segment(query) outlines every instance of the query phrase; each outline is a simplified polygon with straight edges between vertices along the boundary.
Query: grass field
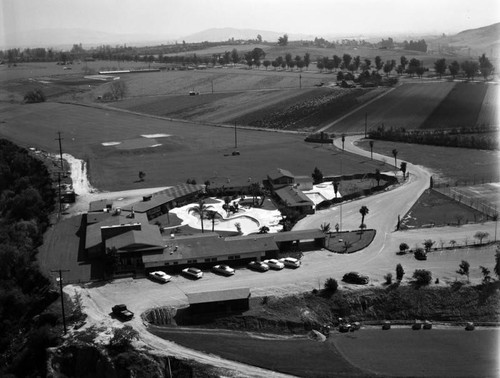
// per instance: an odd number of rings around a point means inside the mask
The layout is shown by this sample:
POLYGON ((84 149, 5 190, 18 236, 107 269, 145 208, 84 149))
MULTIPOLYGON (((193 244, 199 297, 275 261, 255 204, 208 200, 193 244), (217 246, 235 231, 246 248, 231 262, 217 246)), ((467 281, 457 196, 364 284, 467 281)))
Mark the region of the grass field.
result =
MULTIPOLYGON (((239 129, 237 133, 239 156, 231 156, 234 146, 234 128, 211 127, 204 125, 169 121, 110 110, 55 103, 28 105, 3 105, 5 113, 0 129, 0 135, 24 146, 32 146, 55 153, 58 149, 57 132, 61 130, 63 151, 88 162, 91 184, 101 190, 119 190, 170 185, 186 182, 189 177, 200 183, 212 178, 222 178, 227 182, 226 186, 248 183, 248 177, 257 182, 263 180, 270 171, 279 168, 287 169, 298 175, 310 175, 316 166, 326 175, 340 173, 339 151, 330 146, 306 143, 301 135, 268 132, 239 129), (163 133, 171 136, 154 138, 145 142, 141 135, 163 133), (138 171, 145 171, 145 182, 138 182, 138 171), (102 143, 122 142, 118 145, 103 146, 102 143), (119 148, 124 145, 128 148, 119 148)), ((346 153, 343 159, 343 174, 391 170, 390 166, 346 153)))
MULTIPOLYGON (((471 182, 474 178, 476 183, 483 182, 496 182, 500 181, 500 173, 499 169, 500 155, 500 151, 492 151, 458 148, 408 144, 376 140, 374 143, 373 151, 388 156, 392 156, 392 150, 397 148, 398 154, 398 162, 402 161, 406 161, 429 168, 433 173, 433 178, 437 181, 443 180, 452 182, 459 181, 466 181, 471 182)), ((368 140, 363 140, 357 145, 369 152, 370 149, 368 140)))
MULTIPOLYGON (((423 123, 420 128, 427 129, 473 127, 478 125, 479 115, 483 106, 483 101, 488 92, 498 92, 497 85, 488 85, 484 83, 457 83, 444 99, 440 103, 423 123)), ((487 115, 481 117, 481 123, 488 125, 498 125, 498 119, 489 119, 487 115)), ((488 97, 496 98, 498 96, 490 94, 488 97)), ((485 108, 485 112, 489 112, 485 108)))
POLYGON ((294 339, 284 339, 273 337, 250 337, 243 333, 234 332, 228 333, 205 332, 193 328, 189 332, 152 326, 151 330, 154 334, 182 345, 233 360, 268 369, 303 377, 359 377, 382 376, 414 377, 496 377, 498 372, 497 353, 498 330, 483 329, 468 333, 462 329, 449 329, 412 331, 411 328, 383 331, 379 329, 363 329, 359 332, 342 334, 336 332, 325 342, 321 343, 304 338, 294 339))

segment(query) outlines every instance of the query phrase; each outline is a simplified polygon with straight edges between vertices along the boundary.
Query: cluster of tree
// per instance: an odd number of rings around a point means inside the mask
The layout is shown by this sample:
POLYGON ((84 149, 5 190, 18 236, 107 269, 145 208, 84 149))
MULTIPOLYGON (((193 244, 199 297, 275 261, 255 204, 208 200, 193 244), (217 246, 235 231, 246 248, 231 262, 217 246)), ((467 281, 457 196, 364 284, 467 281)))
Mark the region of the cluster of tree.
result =
POLYGON ((317 37, 314 39, 313 46, 324 48, 335 48, 335 43, 331 42, 323 38, 319 38, 317 37))
POLYGON ((37 103, 44 102, 46 101, 46 97, 44 93, 41 88, 37 88, 35 89, 30 91, 25 94, 24 98, 24 102, 27 103, 37 103))
POLYGON ((387 40, 383 39, 375 45, 378 47, 384 49, 393 49, 394 47, 394 42, 392 38, 390 36, 387 40))
POLYGON ((405 51, 406 50, 419 51, 423 52, 427 52, 427 45, 424 39, 416 41, 410 40, 410 42, 406 41, 406 39, 403 43, 405 51))
MULTIPOLYGON (((26 345, 31 343, 38 344, 37 338, 30 340, 20 336, 20 332, 28 331, 33 325, 32 318, 48 305, 55 298, 48 294, 49 281, 40 271, 36 262, 37 247, 43 242, 43 232, 48 228, 48 217, 53 209, 55 195, 47 168, 25 150, 6 140, 0 139, 0 308, 0 376, 3 367, 22 357, 18 352, 24 345, 26 358, 34 358, 30 353, 34 351, 28 347, 26 352, 26 345)), ((41 331, 35 330, 34 337, 41 331)), ((17 364, 22 367, 22 363, 17 364)))
POLYGON ((488 132, 489 128, 479 127, 473 132, 468 128, 461 129, 443 130, 416 130, 408 131, 404 128, 392 128, 386 129, 383 125, 374 130, 369 130, 369 138, 374 139, 384 140, 408 143, 433 145, 440 146, 492 150, 496 150, 500 148, 499 141, 494 138, 488 132))

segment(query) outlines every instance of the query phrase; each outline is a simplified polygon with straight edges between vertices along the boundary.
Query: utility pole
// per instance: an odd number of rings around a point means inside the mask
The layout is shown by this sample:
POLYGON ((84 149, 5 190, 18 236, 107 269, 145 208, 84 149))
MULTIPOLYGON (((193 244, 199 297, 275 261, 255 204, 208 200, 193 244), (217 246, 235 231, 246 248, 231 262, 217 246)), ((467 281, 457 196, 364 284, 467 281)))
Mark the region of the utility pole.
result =
POLYGON ((364 137, 367 138, 367 113, 365 113, 365 133, 364 137))
POLYGON ((237 130, 236 123, 234 123, 234 132, 235 144, 235 148, 237 148, 237 130))
POLYGON ((58 185, 59 207, 59 214, 61 213, 62 209, 62 205, 61 188, 61 172, 57 172, 58 174, 58 185))
MULTIPOLYGON (((341 199, 340 206, 340 215, 339 230, 342 231, 342 201, 341 199)), ((340 180, 342 180, 343 169, 342 166, 342 158, 343 150, 340 155, 340 166, 341 176, 340 180)))
POLYGON ((59 149, 60 155, 61 171, 64 172, 63 158, 62 155, 62 146, 61 142, 63 138, 61 138, 61 133, 59 130, 58 134, 58 138, 54 139, 59 141, 59 149))
POLYGON ((55 272, 59 273, 59 278, 58 278, 60 290, 61 303, 62 309, 62 318, 63 322, 64 334, 67 334, 67 330, 65 318, 65 312, 63 294, 63 284, 62 273, 65 272, 69 272, 69 270, 64 270, 61 269, 57 270, 53 270, 50 272, 55 272))

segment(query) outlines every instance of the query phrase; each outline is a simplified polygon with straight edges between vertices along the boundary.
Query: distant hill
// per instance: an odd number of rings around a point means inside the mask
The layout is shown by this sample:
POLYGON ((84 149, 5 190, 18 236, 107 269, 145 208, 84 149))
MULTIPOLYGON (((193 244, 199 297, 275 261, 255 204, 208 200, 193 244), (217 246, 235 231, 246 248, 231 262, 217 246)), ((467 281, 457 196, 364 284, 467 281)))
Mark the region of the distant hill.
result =
POLYGON ((500 23, 496 23, 491 25, 479 28, 466 30, 452 36, 447 36, 441 37, 429 42, 433 50, 451 51, 452 50, 458 54, 467 56, 476 57, 484 53, 489 57, 500 58, 500 23))
POLYGON ((230 39, 234 38, 234 40, 256 40, 259 33, 262 37, 263 41, 272 42, 277 42, 279 37, 288 34, 289 40, 314 40, 315 36, 282 32, 251 29, 243 29, 231 28, 212 28, 180 38, 187 43, 200 42, 208 41, 209 42, 216 42, 227 41, 230 39))

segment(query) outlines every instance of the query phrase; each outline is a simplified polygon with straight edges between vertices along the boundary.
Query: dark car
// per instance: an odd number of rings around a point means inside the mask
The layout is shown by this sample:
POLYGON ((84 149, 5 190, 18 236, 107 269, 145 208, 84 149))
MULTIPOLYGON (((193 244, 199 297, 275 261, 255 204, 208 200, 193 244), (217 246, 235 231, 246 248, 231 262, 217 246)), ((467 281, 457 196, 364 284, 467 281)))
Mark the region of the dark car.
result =
POLYGON ((119 304, 112 307, 112 312, 115 317, 123 321, 127 321, 133 318, 134 314, 134 313, 127 309, 126 305, 124 304, 119 304))
POLYGON ((269 266, 266 264, 262 262, 257 261, 253 261, 249 263, 248 266, 250 269, 262 272, 265 272, 269 270, 269 266))
POLYGON ((347 282, 345 283, 360 284, 368 284, 369 280, 369 278, 356 272, 349 272, 344 275, 342 281, 347 282))

